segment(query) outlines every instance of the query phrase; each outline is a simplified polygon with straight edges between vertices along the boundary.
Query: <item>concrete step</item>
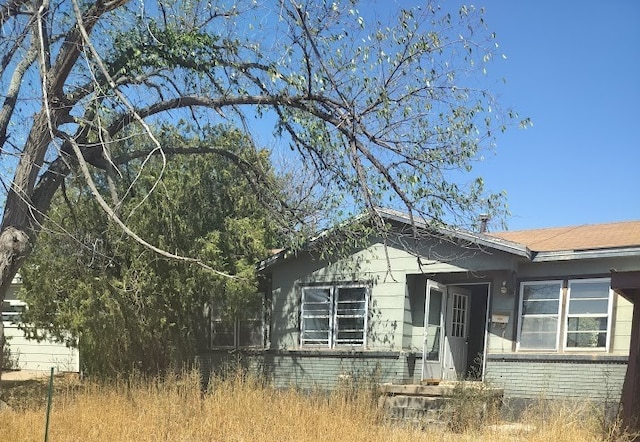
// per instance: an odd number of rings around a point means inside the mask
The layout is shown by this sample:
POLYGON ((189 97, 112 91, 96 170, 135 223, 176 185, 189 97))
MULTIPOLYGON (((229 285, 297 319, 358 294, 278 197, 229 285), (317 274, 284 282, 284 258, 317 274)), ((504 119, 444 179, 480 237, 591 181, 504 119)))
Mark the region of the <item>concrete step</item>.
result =
POLYGON ((387 408, 411 408, 428 410, 433 409, 441 409, 446 405, 447 399, 446 397, 420 396, 394 395, 396 396, 381 396, 379 399, 379 406, 387 408))
POLYGON ((393 407, 385 409, 386 416, 392 419, 400 420, 423 421, 441 421, 442 413, 442 409, 426 409, 403 407, 393 407))
MULTIPOLYGON (((382 394, 378 401, 379 408, 383 409, 388 419, 395 422, 418 423, 423 426, 428 425, 444 424, 445 417, 444 413, 450 403, 455 407, 456 401, 466 401, 465 396, 460 397, 455 383, 441 385, 387 385, 381 386, 382 394)), ((471 389, 478 388, 478 393, 482 397, 479 403, 475 401, 479 414, 483 414, 489 404, 499 407, 503 394, 503 389, 488 388, 485 384, 465 383, 463 387, 471 389)), ((476 395, 473 391, 466 391, 465 394, 476 395)))

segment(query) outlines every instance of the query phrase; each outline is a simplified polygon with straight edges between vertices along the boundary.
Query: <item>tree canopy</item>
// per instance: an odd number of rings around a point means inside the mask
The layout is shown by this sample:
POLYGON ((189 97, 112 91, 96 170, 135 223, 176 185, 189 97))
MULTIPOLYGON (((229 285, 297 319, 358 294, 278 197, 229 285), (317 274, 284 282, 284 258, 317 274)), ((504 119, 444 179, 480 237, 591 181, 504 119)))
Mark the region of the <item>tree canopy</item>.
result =
MULTIPOLYGON (((486 29, 481 10, 464 6, 453 14, 430 1, 414 9, 398 9, 392 17, 360 12, 356 0, 322 0, 238 1, 160 0, 152 3, 121 0, 5 0, 0 3, 0 86, 2 97, 0 112, 0 153, 5 170, 1 180, 6 193, 0 229, 0 296, 35 245, 57 191, 69 176, 82 176, 101 210, 129 238, 160 256, 191 262, 219 276, 234 276, 204 248, 187 257, 162 248, 163 238, 147 231, 143 222, 134 230, 120 208, 128 198, 147 190, 160 191, 160 185, 145 186, 146 168, 158 161, 163 167, 179 155, 206 151, 230 158, 233 152, 212 142, 194 149, 164 143, 152 129, 188 120, 195 131, 223 123, 239 129, 258 146, 270 130, 274 136, 269 157, 285 156, 306 172, 305 182, 325 191, 338 219, 363 210, 375 215, 375 206, 398 206, 435 222, 470 226, 477 211, 499 213, 504 209, 501 196, 485 193, 481 178, 458 181, 456 171, 469 171, 482 152, 491 148, 493 137, 516 116, 501 109, 479 79, 496 52, 495 35, 486 29), (120 184, 129 168, 134 179, 126 189, 120 184)), ((270 215, 283 225, 304 226, 306 213, 285 199, 270 198, 270 215)), ((246 162, 236 159, 266 194, 278 195, 270 180, 246 162)))
MULTIPOLYGON (((188 256, 201 256, 216 268, 235 276, 230 279, 169 258, 160 257, 140 244, 129 240, 118 227, 113 225, 79 176, 70 176, 63 192, 55 198, 33 253, 22 268, 24 287, 21 296, 30 306, 23 316, 26 331, 37 338, 43 332, 80 348, 84 372, 95 375, 125 374, 132 371, 157 372, 193 359, 197 352, 208 346, 210 312, 207 307, 215 306, 217 315, 228 320, 260 312, 262 306, 255 274, 255 263, 265 257, 277 234, 275 227, 241 168, 231 159, 210 155, 174 157, 164 169, 159 158, 151 158, 142 175, 136 176, 135 161, 120 169, 123 176, 117 183, 117 194, 125 194, 135 178, 137 182, 130 195, 118 208, 132 229, 145 232, 147 238, 160 247, 188 256)), ((256 152, 250 142, 235 130, 218 128, 208 131, 206 140, 187 139, 174 133, 163 133, 157 138, 164 143, 180 144, 186 148, 197 148, 199 144, 215 142, 240 158, 269 170, 268 158, 264 152, 256 152)))

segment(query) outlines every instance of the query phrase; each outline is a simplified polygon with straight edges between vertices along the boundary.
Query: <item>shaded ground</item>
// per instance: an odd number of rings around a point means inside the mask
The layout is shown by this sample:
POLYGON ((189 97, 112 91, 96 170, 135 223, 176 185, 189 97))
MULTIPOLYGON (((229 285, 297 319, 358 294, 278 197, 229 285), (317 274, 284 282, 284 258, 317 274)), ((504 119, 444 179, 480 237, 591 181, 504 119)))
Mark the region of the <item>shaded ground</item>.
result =
MULTIPOLYGON (((46 404, 48 393, 50 373, 41 371, 20 370, 3 372, 0 381, 0 408, 7 406, 15 410, 22 410, 28 408, 43 406, 46 404)), ((54 396, 62 392, 66 393, 79 387, 79 379, 77 373, 62 373, 54 375, 54 396)))

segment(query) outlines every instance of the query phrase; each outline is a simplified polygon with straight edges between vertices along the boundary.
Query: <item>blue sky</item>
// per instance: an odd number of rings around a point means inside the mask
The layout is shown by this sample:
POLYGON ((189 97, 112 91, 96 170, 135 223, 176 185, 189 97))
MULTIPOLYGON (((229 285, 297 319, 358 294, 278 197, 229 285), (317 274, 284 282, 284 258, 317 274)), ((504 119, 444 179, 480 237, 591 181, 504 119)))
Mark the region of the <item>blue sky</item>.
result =
MULTIPOLYGON (((515 107, 521 116, 531 117, 534 127, 524 130, 513 129, 498 137, 496 154, 477 166, 475 171, 484 177, 487 187, 493 190, 506 190, 512 216, 506 221, 510 230, 631 220, 640 220, 640 143, 638 135, 640 111, 640 2, 635 0, 593 1, 532 1, 485 0, 474 5, 485 8, 489 29, 496 32, 501 52, 507 55, 507 60, 491 66, 489 74, 507 77, 506 87, 501 87, 501 104, 515 107)), ((452 6, 461 2, 447 2, 452 6)))

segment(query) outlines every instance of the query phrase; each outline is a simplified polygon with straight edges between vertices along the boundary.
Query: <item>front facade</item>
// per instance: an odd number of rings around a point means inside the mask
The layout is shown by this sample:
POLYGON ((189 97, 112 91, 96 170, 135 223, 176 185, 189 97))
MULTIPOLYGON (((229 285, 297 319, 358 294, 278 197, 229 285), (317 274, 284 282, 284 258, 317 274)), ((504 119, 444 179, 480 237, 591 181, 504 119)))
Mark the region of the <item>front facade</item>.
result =
POLYGON ((482 379, 504 389, 506 398, 525 401, 546 398, 586 398, 614 402, 619 399, 628 359, 633 304, 611 290, 611 271, 640 271, 640 222, 562 229, 488 234, 420 229, 417 237, 404 214, 387 210, 379 212, 393 228, 385 238, 373 238, 344 258, 329 263, 306 251, 291 257, 282 252, 265 265, 268 327, 262 349, 247 353, 247 358, 277 385, 330 389, 343 379, 360 379, 403 384, 467 378, 482 379))

